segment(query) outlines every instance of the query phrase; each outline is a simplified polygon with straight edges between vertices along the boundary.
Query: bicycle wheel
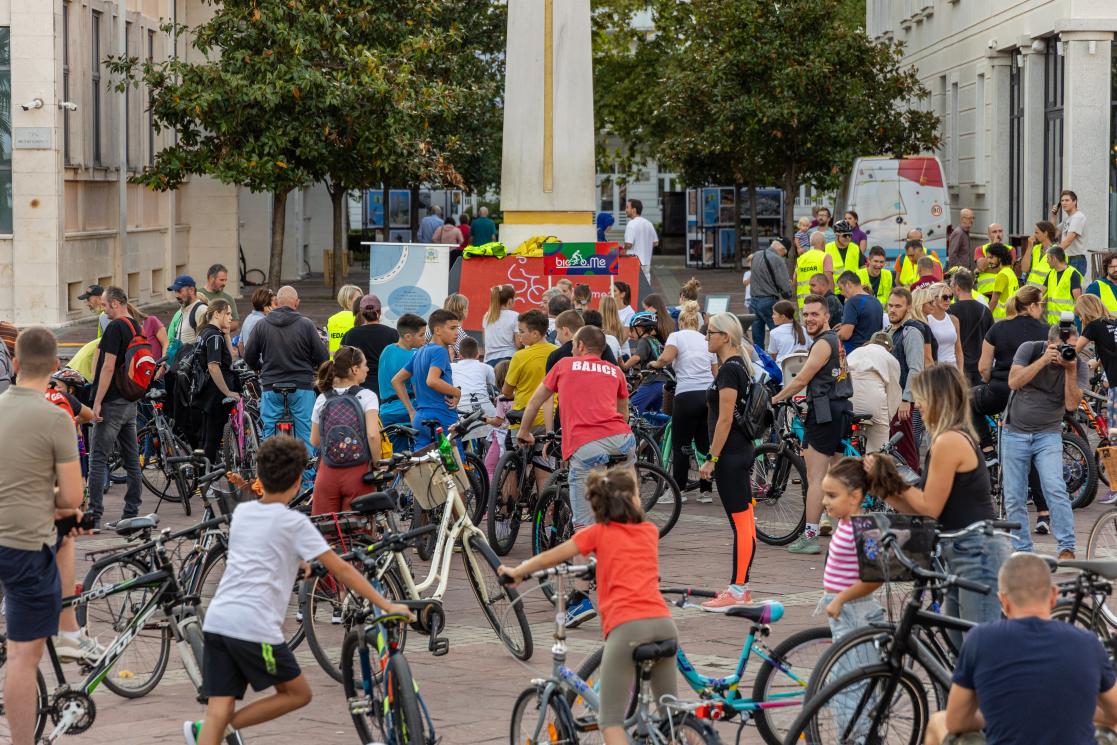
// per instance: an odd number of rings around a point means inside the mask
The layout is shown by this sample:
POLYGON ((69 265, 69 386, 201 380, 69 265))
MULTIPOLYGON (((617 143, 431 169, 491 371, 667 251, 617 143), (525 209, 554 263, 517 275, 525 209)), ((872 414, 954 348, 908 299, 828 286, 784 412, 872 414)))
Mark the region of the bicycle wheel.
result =
POLYGON ((641 504, 645 513, 645 517, 656 525, 661 539, 667 535, 677 522, 681 511, 682 495, 677 485, 667 472, 658 466, 638 460, 635 465, 638 491, 641 504))
POLYGON ((215 594, 226 566, 227 551, 224 546, 219 546, 211 550, 202 569, 197 591, 200 598, 198 609, 200 617, 204 618, 204 614, 215 594))
POLYGON ((650 433, 642 429, 638 429, 634 434, 636 441, 636 457, 637 461, 651 464, 657 466, 663 466, 663 457, 660 450, 660 445, 650 433))
MULTIPOLYGON (((168 623, 154 615, 137 632, 104 679, 105 684, 113 693, 126 698, 139 698, 151 692, 162 678, 168 664, 172 638, 172 633, 168 623)), ((133 588, 92 600, 76 609, 79 626, 85 627, 89 636, 106 645, 125 631, 135 616, 135 612, 146 604, 158 587, 139 585, 133 588)), ((108 587, 139 578, 148 572, 148 568, 140 562, 132 559, 125 559, 91 567, 84 580, 83 587, 85 592, 108 587)))
POLYGON ((182 660, 187 676, 197 691, 201 692, 203 680, 202 676, 203 672, 204 640, 200 617, 188 618, 187 622, 180 625, 180 630, 186 643, 185 649, 179 648, 180 656, 186 655, 192 658, 188 660, 184 656, 182 660))
MULTIPOLYGON (((1117 508, 1110 508, 1099 516, 1091 529, 1087 544, 1087 559, 1096 560, 1117 559, 1117 508)), ((1106 599, 1103 612, 1111 623, 1117 624, 1117 599, 1111 594, 1106 599)))
POLYGON ((302 581, 296 578, 290 595, 283 622, 283 629, 284 637, 289 648, 293 651, 301 644, 305 637, 305 632, 300 600, 302 581))
POLYGON ((521 485, 523 481, 524 464, 518 449, 504 453, 498 461, 489 490, 486 523, 488 541, 493 550, 500 556, 506 556, 513 547, 517 537, 522 515, 522 504, 521 485))
MULTIPOLYGON (((47 709, 48 705, 46 683, 41 670, 36 670, 37 703, 34 735, 33 740, 37 743, 42 735, 47 719, 47 709)), ((3 690, 0 690, 0 741, 12 743, 12 738, 6 713, 3 690)), ((6 636, 0 633, 0 670, 6 663, 7 652, 6 647, 6 636)))
MULTIPOLYGON (((753 701, 768 703, 783 701, 801 703, 805 697, 807 683, 816 664, 832 643, 832 635, 829 626, 820 626, 796 632, 771 650, 770 659, 759 669, 752 693, 753 701)), ((797 707, 782 706, 770 708, 761 708, 754 715, 757 731, 768 745, 781 745, 798 711, 797 707)))
MULTIPOLYGON (((439 524, 442 513, 441 508, 430 510, 423 510, 417 502, 412 499, 412 514, 410 526, 410 531, 432 524, 439 524)), ((437 533, 428 533, 415 541, 415 550, 421 560, 428 561, 432 558, 437 540, 437 533)))
POLYGON ((881 745, 918 745, 922 742, 929 715, 926 697, 921 682, 907 670, 894 671, 885 663, 855 671, 826 686, 815 696, 809 699, 792 725, 784 742, 811 745, 852 745, 869 741, 881 745))
POLYGON ((501 584, 497 571, 500 561, 490 547, 478 533, 469 532, 462 539, 462 558, 470 585, 486 618, 502 642, 514 657, 521 660, 529 660, 533 652, 533 640, 522 602, 518 602, 519 595, 515 588, 501 584))
POLYGON ((342 682, 342 673, 340 665, 340 648, 345 636, 353 626, 355 614, 363 607, 364 601, 330 575, 323 577, 314 576, 304 581, 300 592, 299 605, 303 620, 302 625, 307 642, 315 658, 324 671, 337 682, 342 682))
MULTIPOLYGON (((569 539, 574 533, 568 495, 568 488, 564 478, 557 483, 554 473, 537 503, 533 518, 532 533, 532 554, 536 555, 555 547, 569 539)), ((548 580, 540 580, 545 597, 553 604, 555 596, 553 583, 548 580)))
MULTIPOLYGON (((178 502, 183 499, 175 479, 179 467, 165 463, 167 458, 188 456, 190 451, 185 443, 178 436, 171 434, 169 442, 164 441, 152 430, 152 445, 141 460, 141 479, 148 491, 164 501, 178 502)), ((141 444, 144 434, 140 433, 141 444)))
POLYGON ((385 727, 392 738, 388 741, 402 745, 427 745, 425 730, 425 722, 419 701, 417 689, 405 656, 399 652, 389 654, 385 672, 386 680, 386 695, 385 708, 388 720, 385 727))
POLYGON ((383 713, 384 705, 381 684, 381 659, 376 647, 376 628, 352 629, 345 637, 341 650, 342 683, 349 711, 361 743, 378 742, 388 742, 388 737, 384 727, 383 713), (363 657, 359 638, 362 633, 366 635, 363 657))
POLYGON ((466 469, 473 493, 465 497, 466 505, 470 512, 471 519, 475 525, 480 526, 485 515, 490 487, 488 471, 482 455, 470 451, 466 451, 463 463, 466 469))
POLYGON ((1074 604, 1072 599, 1061 599, 1051 611, 1051 619, 1063 621, 1092 632, 1100 638, 1104 644, 1111 638, 1111 631, 1100 612, 1096 617, 1093 611, 1093 605, 1088 601, 1080 606, 1076 615, 1074 611, 1074 604))
POLYGON ((1098 472, 1093 453, 1086 442, 1077 436, 1065 433, 1062 435, 1063 451, 1063 473, 1073 509, 1081 509, 1092 503, 1096 496, 1098 480, 1098 472))
POLYGON ((801 456, 777 444, 765 443, 755 449, 755 459, 751 476, 751 488, 757 535, 759 540, 769 545, 785 545, 793 541, 805 528, 805 519, 807 480, 805 464, 801 456))
POLYGON ((578 745, 580 741, 576 735, 568 712, 559 701, 557 696, 553 696, 544 703, 542 692, 537 688, 533 687, 524 690, 517 699, 513 707, 510 728, 510 745, 534 745, 538 743, 548 743, 552 745, 578 745))
POLYGON ((672 716, 666 717, 660 725, 659 730, 663 742, 669 745, 722 745, 722 741, 710 724, 689 714, 680 714, 676 713, 672 716))

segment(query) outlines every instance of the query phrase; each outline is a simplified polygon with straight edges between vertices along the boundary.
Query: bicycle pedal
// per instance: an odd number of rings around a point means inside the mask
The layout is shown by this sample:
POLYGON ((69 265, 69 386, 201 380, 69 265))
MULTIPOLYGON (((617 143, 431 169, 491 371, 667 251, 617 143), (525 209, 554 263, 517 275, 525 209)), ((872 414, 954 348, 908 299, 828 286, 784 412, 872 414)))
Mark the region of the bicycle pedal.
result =
POLYGON ((432 636, 429 642, 429 650, 433 656, 437 657, 446 655, 449 651, 450 645, 449 639, 443 638, 437 638, 432 636))

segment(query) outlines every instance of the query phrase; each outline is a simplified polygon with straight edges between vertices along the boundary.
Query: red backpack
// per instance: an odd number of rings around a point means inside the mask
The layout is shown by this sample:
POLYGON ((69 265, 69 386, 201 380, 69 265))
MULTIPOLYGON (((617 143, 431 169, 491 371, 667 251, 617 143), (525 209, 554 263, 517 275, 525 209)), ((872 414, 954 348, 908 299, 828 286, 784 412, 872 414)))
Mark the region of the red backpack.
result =
POLYGON ((122 359, 118 361, 113 380, 121 397, 128 401, 136 401, 143 397, 150 387, 157 370, 156 361, 150 344, 132 318, 126 318, 133 330, 133 336, 126 348, 122 359))

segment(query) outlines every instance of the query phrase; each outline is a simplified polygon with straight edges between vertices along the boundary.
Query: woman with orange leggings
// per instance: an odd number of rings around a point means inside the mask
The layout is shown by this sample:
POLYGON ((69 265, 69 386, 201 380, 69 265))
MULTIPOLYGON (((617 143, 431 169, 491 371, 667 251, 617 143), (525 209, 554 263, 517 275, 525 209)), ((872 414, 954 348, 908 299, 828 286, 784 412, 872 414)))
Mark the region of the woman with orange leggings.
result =
POLYGON ((733 414, 738 398, 749 390, 753 374, 752 364, 743 353, 743 330, 737 317, 728 313, 721 313, 709 318, 707 329, 707 349, 718 356, 719 366, 713 385, 707 390, 708 424, 710 435, 710 457, 703 465, 700 472, 703 479, 713 478, 733 532, 732 575, 727 589, 701 606, 706 610, 722 612, 733 606, 749 604, 752 599, 748 583, 756 545, 755 517, 751 505, 750 478, 754 457, 753 443, 733 423, 733 414))

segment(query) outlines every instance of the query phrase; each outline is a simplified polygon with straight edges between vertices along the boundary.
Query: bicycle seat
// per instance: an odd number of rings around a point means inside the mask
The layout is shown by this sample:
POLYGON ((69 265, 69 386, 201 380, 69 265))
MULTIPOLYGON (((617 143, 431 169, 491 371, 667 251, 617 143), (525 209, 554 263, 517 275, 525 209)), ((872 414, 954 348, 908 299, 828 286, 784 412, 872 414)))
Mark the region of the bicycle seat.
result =
POLYGON ((409 426, 401 424, 386 425, 383 429, 383 434, 390 438, 396 435, 402 435, 411 439, 417 438, 419 434, 418 430, 409 426))
POLYGON ((439 419, 432 418, 420 420, 420 424, 432 432, 438 428, 442 428, 444 425, 439 419))
POLYGON ((297 390, 297 386, 293 384, 273 384, 272 389, 275 393, 285 394, 289 394, 293 393, 297 390))
POLYGON ((668 639, 639 645, 633 650, 633 658, 634 662, 639 663, 674 657, 677 650, 677 639, 668 639))
POLYGON ((111 527, 118 535, 126 537, 141 531, 152 529, 158 527, 159 521, 159 516, 155 513, 145 516, 140 516, 123 519, 107 527, 111 527))
POLYGON ((1065 560, 1063 561, 1058 561, 1058 568, 1068 568, 1077 569, 1092 573, 1109 580, 1117 580, 1117 560, 1065 560))
POLYGON ((778 622, 784 614, 784 605, 777 601, 770 601, 759 605, 747 606, 732 606, 727 609, 725 616, 743 618, 761 624, 769 624, 778 622))
POLYGON ((153 402, 163 400, 166 396, 165 390, 159 389, 150 389, 145 395, 146 400, 153 402))
POLYGON ((387 492, 380 491, 374 492, 355 498, 351 505, 351 509, 356 512, 363 514, 386 512, 392 511, 396 509, 396 501, 393 495, 387 492))
POLYGON ((222 405, 230 405, 236 403, 237 399, 230 397, 226 397, 222 399, 222 405))
POLYGON ((514 424, 518 424, 522 423, 524 411, 522 410, 511 410, 506 414, 506 418, 508 422, 514 424))
POLYGON ((621 454, 617 455, 609 455, 605 465, 608 467, 613 467, 619 465, 625 464, 629 461, 629 456, 621 454))
POLYGON ((851 419, 852 423, 857 424, 862 424, 871 422, 875 414, 869 414, 852 414, 851 419))

